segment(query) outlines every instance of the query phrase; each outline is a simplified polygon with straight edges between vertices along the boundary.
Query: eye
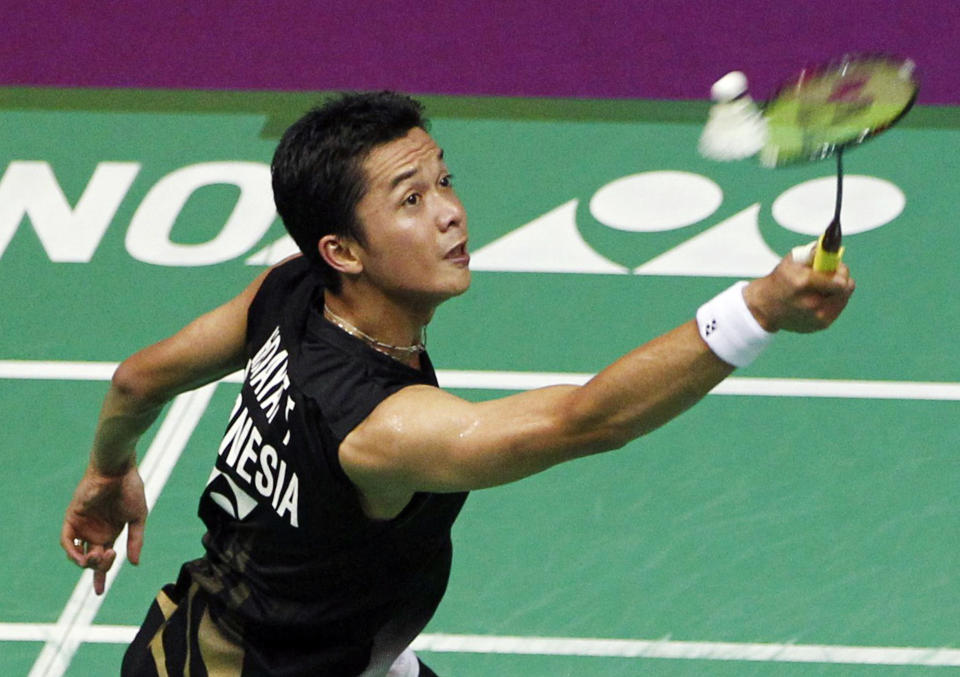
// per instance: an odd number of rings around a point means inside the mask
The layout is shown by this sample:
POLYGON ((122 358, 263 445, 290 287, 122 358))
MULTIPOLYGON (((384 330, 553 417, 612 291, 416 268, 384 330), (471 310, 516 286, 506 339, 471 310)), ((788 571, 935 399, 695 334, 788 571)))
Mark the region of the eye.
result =
POLYGON ((442 176, 439 182, 440 186, 443 187, 448 188, 453 186, 453 182, 454 176, 450 174, 442 176))
POLYGON ((403 205, 408 206, 415 206, 420 203, 421 199, 420 193, 414 192, 405 197, 403 201, 403 205))

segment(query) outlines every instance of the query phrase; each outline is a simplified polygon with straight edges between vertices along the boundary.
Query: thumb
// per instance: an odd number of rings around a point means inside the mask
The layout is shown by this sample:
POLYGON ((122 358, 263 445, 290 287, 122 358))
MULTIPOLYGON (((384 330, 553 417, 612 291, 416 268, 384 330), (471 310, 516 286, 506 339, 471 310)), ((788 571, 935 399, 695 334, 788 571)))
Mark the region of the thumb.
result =
POLYGON ((818 243, 817 239, 809 244, 797 246, 792 249, 790 254, 794 262, 804 265, 812 265, 818 243))
POLYGON ((128 524, 127 555, 128 562, 138 566, 144 538, 144 522, 139 520, 128 524))

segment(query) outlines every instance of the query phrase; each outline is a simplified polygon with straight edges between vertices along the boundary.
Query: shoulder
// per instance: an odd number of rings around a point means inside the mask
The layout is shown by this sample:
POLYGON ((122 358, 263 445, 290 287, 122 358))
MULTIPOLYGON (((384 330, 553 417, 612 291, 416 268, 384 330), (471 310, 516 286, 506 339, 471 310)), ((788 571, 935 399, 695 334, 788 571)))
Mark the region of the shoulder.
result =
POLYGON ((340 465, 346 475, 358 490, 365 510, 369 516, 380 519, 391 518, 398 514, 418 491, 435 491, 442 488, 427 486, 418 475, 416 455, 423 454, 436 457, 438 450, 434 448, 438 432, 431 424, 441 402, 457 399, 438 388, 426 385, 409 385, 389 395, 373 408, 340 444, 338 454, 340 465))
POLYGON ((418 486, 409 475, 416 464, 417 458, 423 455, 432 456, 452 451, 451 440, 457 439, 454 431, 468 428, 471 409, 470 403, 436 387, 427 385, 408 385, 388 395, 373 408, 344 439, 340 447, 340 459, 345 471, 361 486, 384 480, 388 483, 401 483, 412 488, 429 490, 427 486, 418 486))
POLYGON ((322 292, 323 287, 312 263, 301 255, 296 255, 264 271, 244 293, 247 298, 245 306, 248 324, 248 339, 252 341, 264 340, 287 316, 295 315, 296 325, 302 325, 302 316, 309 307, 316 295, 322 292))
POLYGON ((256 290, 256 294, 282 293, 286 289, 302 284, 307 281, 321 286, 319 277, 315 272, 314 266, 308 259, 298 254, 275 265, 266 270, 259 278, 259 284, 256 290))

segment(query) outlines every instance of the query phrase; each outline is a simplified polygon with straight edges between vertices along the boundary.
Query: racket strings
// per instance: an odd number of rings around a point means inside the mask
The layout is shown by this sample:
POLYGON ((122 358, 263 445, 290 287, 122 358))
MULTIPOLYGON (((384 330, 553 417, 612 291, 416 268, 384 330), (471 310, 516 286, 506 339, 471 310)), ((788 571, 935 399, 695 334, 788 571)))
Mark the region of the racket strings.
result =
POLYGON ((907 112, 915 100, 918 87, 912 62, 907 60, 871 56, 862 58, 852 57, 816 70, 806 71, 797 79, 780 89, 763 109, 769 128, 768 140, 760 155, 761 162, 770 167, 824 159, 844 148, 859 144, 891 126, 907 112))

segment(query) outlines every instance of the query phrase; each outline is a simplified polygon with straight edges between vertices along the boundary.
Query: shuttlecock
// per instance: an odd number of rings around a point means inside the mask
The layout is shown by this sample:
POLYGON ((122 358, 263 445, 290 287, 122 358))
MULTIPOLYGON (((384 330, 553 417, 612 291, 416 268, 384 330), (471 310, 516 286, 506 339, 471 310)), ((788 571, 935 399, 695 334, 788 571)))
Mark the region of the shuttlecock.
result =
POLYGON ((713 160, 729 161, 747 158, 759 152, 766 142, 767 136, 766 122, 757 106, 747 93, 747 79, 741 71, 732 71, 720 79, 711 87, 711 97, 714 103, 709 112, 708 118, 697 147, 702 155, 713 160))

